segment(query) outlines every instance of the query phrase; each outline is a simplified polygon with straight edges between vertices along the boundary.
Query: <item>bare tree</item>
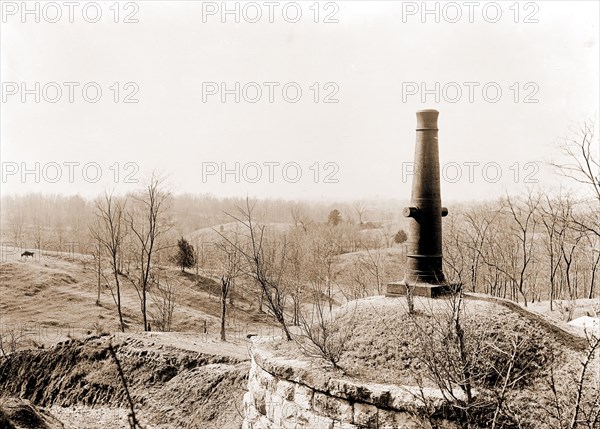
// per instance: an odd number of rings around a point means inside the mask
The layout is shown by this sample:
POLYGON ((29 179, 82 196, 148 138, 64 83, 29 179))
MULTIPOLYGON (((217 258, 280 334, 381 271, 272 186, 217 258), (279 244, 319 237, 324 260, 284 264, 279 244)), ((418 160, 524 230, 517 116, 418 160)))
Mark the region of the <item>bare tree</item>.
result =
POLYGON ((382 237, 387 248, 391 247, 394 241, 395 231, 397 226, 394 222, 393 214, 386 214, 381 227, 382 233, 382 237))
POLYGON ((112 193, 105 192, 104 200, 99 200, 96 204, 96 215, 97 221, 89 227, 90 234, 99 244, 99 249, 104 248, 108 253, 111 270, 113 275, 115 294, 109 280, 103 275, 107 281, 107 285, 110 289, 118 311, 119 321, 121 331, 124 332, 125 328, 122 312, 121 297, 121 287, 119 275, 119 261, 122 249, 123 240, 126 234, 125 215, 125 209, 126 201, 114 197, 112 193))
POLYGON ((596 251, 600 252, 600 158, 598 137, 595 132, 595 127, 593 121, 586 121, 579 126, 571 130, 571 136, 566 138, 558 147, 565 159, 564 161, 555 161, 550 163, 560 174, 586 187, 596 201, 595 207, 591 207, 589 216, 574 219, 575 224, 580 228, 590 232, 596 236, 596 251))
POLYGON ((594 247, 593 237, 589 234, 586 234, 586 240, 587 248, 593 250, 590 252, 585 252, 589 260, 590 267, 589 274, 589 287, 587 296, 588 300, 593 298, 595 289, 593 288, 598 284, 597 278, 600 267, 600 248, 594 247))
POLYGON ((153 281, 153 286, 150 290, 149 295, 153 305, 150 311, 153 324, 157 329, 163 332, 167 332, 171 331, 173 316, 176 305, 176 287, 166 277, 162 278, 157 276, 153 281))
MULTIPOLYGON (((569 299, 573 302, 577 299, 578 295, 577 286, 578 273, 576 261, 573 259, 579 244, 583 237, 582 233, 576 233, 568 236, 560 243, 560 253, 563 260, 564 272, 564 278, 566 283, 569 299)), ((570 321, 571 314, 566 322, 570 321)))
POLYGON ((367 210, 367 206, 365 202, 363 201, 357 201, 353 203, 353 208, 356 213, 358 217, 358 219, 359 225, 363 225, 363 219, 365 214, 367 210))
POLYGON ((130 279, 136 290, 140 299, 144 330, 149 330, 147 314, 147 298, 148 290, 151 284, 154 256, 161 250, 171 246, 162 244, 161 240, 171 227, 168 217, 169 205, 171 194, 164 189, 164 183, 162 179, 153 173, 143 193, 132 197, 135 204, 128 216, 129 224, 137 245, 137 252, 139 275, 137 279, 130 279))
POLYGON ((342 369, 339 364, 343 355, 348 349, 350 341, 356 322, 356 305, 352 310, 348 307, 336 310, 336 312, 327 314, 326 313, 321 300, 315 295, 314 304, 310 316, 306 315, 301 315, 300 319, 302 331, 301 336, 295 340, 301 351, 306 355, 310 357, 318 357, 323 359, 337 369, 342 369))
POLYGON ((226 325, 227 299, 228 295, 231 291, 233 284, 239 276, 243 273, 242 269, 240 248, 242 244, 239 239, 239 235, 236 230, 232 234, 222 233, 227 235, 228 239, 223 239, 218 243, 216 247, 220 254, 219 257, 221 267, 220 269, 222 273, 221 278, 221 291, 220 302, 221 306, 220 319, 220 339, 226 342, 226 325))
POLYGON ((305 233, 308 232, 308 229, 311 224, 310 218, 307 214, 304 209, 300 204, 295 204, 297 205, 292 206, 290 210, 293 221, 296 228, 300 227, 305 233))
POLYGON ((288 253, 288 261, 289 269, 286 278, 288 279, 290 294, 292 301, 292 325, 299 326, 300 322, 301 303, 304 295, 305 280, 310 276, 306 275, 309 271, 305 258, 303 245, 304 243, 303 239, 305 234, 300 235, 291 233, 290 241, 290 249, 288 253))
POLYGON ((28 333, 26 327, 22 325, 14 325, 14 326, 3 324, 0 327, 0 352, 4 358, 7 358, 9 354, 17 351, 25 344, 28 333))
POLYGON ((342 288, 341 291, 347 301, 364 298, 370 295, 372 282, 370 274, 362 264, 358 263, 352 265, 351 272, 352 275, 349 288, 342 288))
MULTIPOLYGON (((253 208, 246 198, 246 209, 238 208, 239 216, 228 214, 245 228, 248 242, 248 247, 237 245, 237 249, 247 264, 248 268, 247 274, 256 281, 266 301, 268 309, 282 327, 287 340, 291 341, 292 337, 285 319, 285 290, 284 292, 286 269, 286 262, 288 247, 288 243, 284 240, 281 246, 273 246, 265 242, 265 226, 257 225, 253 220, 252 214, 253 208)), ((230 244, 236 246, 233 242, 224 235, 220 235, 230 244)))
POLYGON ((16 197, 12 197, 7 200, 9 208, 8 213, 8 220, 11 232, 11 237, 15 245, 21 247, 23 244, 23 236, 25 225, 25 213, 22 206, 22 202, 16 197))
POLYGON ((33 219, 32 218, 33 224, 33 237, 34 243, 36 248, 41 250, 43 248, 44 240, 44 229, 43 218, 42 214, 35 210, 32 215, 33 219))
POLYGON ((553 311, 553 303, 557 296, 557 285, 559 278, 561 263, 561 256, 564 245, 565 237, 567 233, 569 216, 572 210, 572 203, 570 197, 558 195, 558 198, 551 199, 548 195, 545 195, 540 204, 540 220, 544 227, 546 233, 544 239, 545 248, 549 272, 550 294, 550 310, 553 311))
POLYGON ((572 371, 569 383, 569 389, 562 389, 557 379, 555 366, 556 356, 553 356, 552 362, 547 375, 547 382, 552 400, 550 406, 545 408, 547 420, 551 427, 559 429, 576 429, 581 428, 596 429, 600 424, 600 383, 598 379, 597 362, 599 358, 598 353, 600 349, 600 337, 587 333, 588 347, 581 357, 579 371, 572 371))
MULTIPOLYGON (((465 229, 467 228, 462 227, 463 217, 459 214, 451 217, 445 221, 443 231, 444 240, 442 241, 444 258, 443 257, 444 271, 447 275, 447 280, 451 283, 463 283, 463 273, 469 269, 474 270, 475 261, 471 262, 470 268, 468 258, 470 249, 467 247, 471 244, 466 236, 465 229)), ((471 289, 475 286, 471 281, 471 289)), ((478 256, 472 255, 476 258, 478 256)))
POLYGON ((501 290, 503 273, 491 262, 499 252, 502 257, 504 253, 500 242, 506 234, 501 233, 506 229, 502 223, 504 220, 501 214, 502 206, 496 207, 490 203, 482 206, 475 207, 466 212, 464 216, 466 223, 465 227, 466 247, 470 254, 469 258, 470 262, 468 279, 471 285, 471 290, 477 292, 481 285, 484 292, 496 296, 505 296, 501 290))
POLYGON ((566 159, 564 162, 555 161, 550 163, 559 173, 581 184, 587 185, 600 204, 600 153, 598 153, 598 138, 595 134, 595 129, 593 121, 587 121, 576 128, 572 129, 572 136, 565 139, 560 146, 560 150, 566 159))
POLYGON ((526 307, 528 300, 528 285, 531 269, 534 261, 536 228, 539 220, 537 214, 541 197, 530 192, 524 201, 507 196, 499 210, 501 215, 500 219, 506 222, 506 226, 496 229, 496 234, 488 235, 486 249, 479 248, 478 252, 484 263, 506 277, 511 285, 511 299, 518 301, 518 293, 522 296, 526 307))
POLYGON ((527 273, 528 268, 533 261, 533 257, 535 248, 535 235, 537 223, 536 211, 539 205, 540 197, 530 192, 525 204, 516 204, 514 200, 507 196, 507 204, 514 221, 518 228, 516 236, 519 243, 519 254, 521 261, 518 272, 518 275, 513 277, 513 281, 517 282, 518 289, 522 296, 524 301, 524 305, 527 306, 527 296, 526 287, 527 273))
POLYGON ((335 257, 339 252, 339 245, 337 242, 334 227, 326 226, 320 235, 316 236, 312 247, 313 258, 316 265, 315 274, 319 277, 317 282, 324 284, 330 312, 332 311, 333 299, 333 283, 335 275, 334 269, 335 257))
POLYGON ((97 278, 97 294, 96 305, 99 306, 101 305, 101 291, 102 269, 102 245, 100 241, 96 238, 97 242, 96 251, 93 255, 96 260, 97 278))
POLYGON ((380 248, 374 249, 370 249, 366 246, 364 246, 364 251, 366 254, 359 258, 357 264, 364 268, 371 278, 371 283, 375 283, 377 295, 381 295, 383 286, 385 282, 386 266, 385 256, 380 248))

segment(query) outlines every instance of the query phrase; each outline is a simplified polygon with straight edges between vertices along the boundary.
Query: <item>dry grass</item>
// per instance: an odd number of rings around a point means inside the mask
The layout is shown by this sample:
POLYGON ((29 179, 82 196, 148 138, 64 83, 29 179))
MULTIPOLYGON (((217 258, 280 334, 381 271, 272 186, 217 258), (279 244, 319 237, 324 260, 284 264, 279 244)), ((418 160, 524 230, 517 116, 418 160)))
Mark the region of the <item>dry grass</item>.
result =
MULTIPOLYGON (((3 255, 6 260, 0 264, 0 333, 24 330, 26 334, 20 348, 42 345, 48 346, 56 342, 90 333, 113 332, 118 331, 118 319, 113 299, 107 289, 102 290, 100 307, 95 305, 97 294, 96 272, 93 263, 85 263, 82 255, 62 255, 58 257, 46 257, 24 260, 15 255, 3 255)), ((166 269, 161 273, 176 285, 177 300, 172 327, 172 331, 203 333, 205 321, 209 332, 218 332, 220 306, 217 294, 218 286, 213 280, 201 276, 197 279, 193 273, 183 273, 175 267, 166 269)), ((248 300, 236 295, 236 308, 229 312, 228 331, 241 337, 250 331, 254 333, 268 330, 272 325, 267 319, 257 318, 248 300)), ((127 332, 138 331, 142 328, 139 300, 135 290, 124 280, 122 299, 127 332)))

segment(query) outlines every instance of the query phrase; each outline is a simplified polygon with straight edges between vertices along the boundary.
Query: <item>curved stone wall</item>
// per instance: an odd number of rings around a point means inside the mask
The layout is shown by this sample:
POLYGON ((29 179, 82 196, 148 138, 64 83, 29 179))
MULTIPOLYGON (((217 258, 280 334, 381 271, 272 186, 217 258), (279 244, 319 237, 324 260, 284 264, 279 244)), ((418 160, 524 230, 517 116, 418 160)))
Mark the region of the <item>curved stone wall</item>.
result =
MULTIPOLYGON (((310 362, 280 357, 269 350, 268 343, 255 338, 251 349, 252 361, 249 375, 248 390, 244 397, 244 416, 243 429, 361 429, 365 428, 390 429, 404 429, 428 427, 427 421, 415 418, 415 413, 423 405, 418 396, 424 394, 430 398, 439 398, 439 391, 426 389, 422 392, 418 389, 409 387, 360 382, 331 376, 325 370, 312 368, 310 362)), ((440 427, 455 427, 448 422, 440 422, 440 427)))

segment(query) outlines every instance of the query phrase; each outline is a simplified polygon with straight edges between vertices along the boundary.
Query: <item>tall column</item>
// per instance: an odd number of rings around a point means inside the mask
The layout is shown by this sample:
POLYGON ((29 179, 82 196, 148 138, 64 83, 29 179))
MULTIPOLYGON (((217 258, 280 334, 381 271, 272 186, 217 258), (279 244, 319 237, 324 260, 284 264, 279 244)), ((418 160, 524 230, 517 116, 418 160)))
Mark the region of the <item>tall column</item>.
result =
POLYGON ((441 206, 440 175, 438 136, 438 129, 437 122, 439 114, 438 110, 423 110, 416 113, 417 118, 416 141, 414 159, 414 173, 412 186, 411 205, 403 210, 403 215, 410 219, 405 278, 401 281, 388 284, 387 289, 387 295, 406 295, 406 286, 412 286, 414 295, 435 296, 448 292, 450 287, 444 276, 442 268, 442 217, 447 216, 448 210, 441 206))

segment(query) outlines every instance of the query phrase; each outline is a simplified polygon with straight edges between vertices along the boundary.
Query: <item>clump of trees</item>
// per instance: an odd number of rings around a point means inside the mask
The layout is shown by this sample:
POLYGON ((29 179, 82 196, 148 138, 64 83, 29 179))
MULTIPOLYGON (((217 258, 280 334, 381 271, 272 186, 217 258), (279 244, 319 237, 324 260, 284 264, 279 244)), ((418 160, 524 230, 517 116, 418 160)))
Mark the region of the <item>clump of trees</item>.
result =
POLYGON ((597 286, 600 273, 600 254, 595 247, 598 237, 593 229, 580 227, 593 215, 592 210, 563 192, 553 196, 541 190, 532 191, 520 198, 508 196, 496 202, 456 210, 453 218, 444 227, 444 257, 445 269, 454 280, 462 282, 468 291, 484 293, 527 304, 535 301, 550 300, 552 310, 556 301, 564 300, 570 302, 579 298, 592 298, 598 294, 597 286))
POLYGON ((573 308, 572 302, 579 298, 592 298, 597 296, 600 270, 600 159, 597 151, 598 139, 592 124, 588 122, 577 129, 559 147, 563 158, 550 164, 558 173, 579 186, 580 193, 573 194, 561 189, 555 192, 539 188, 530 190, 524 195, 518 197, 507 195, 499 200, 455 209, 453 216, 446 218, 444 225, 444 257, 445 269, 454 280, 462 282, 467 290, 507 298, 524 304, 547 299, 554 310, 556 303, 568 321, 573 313, 562 309, 573 308))

